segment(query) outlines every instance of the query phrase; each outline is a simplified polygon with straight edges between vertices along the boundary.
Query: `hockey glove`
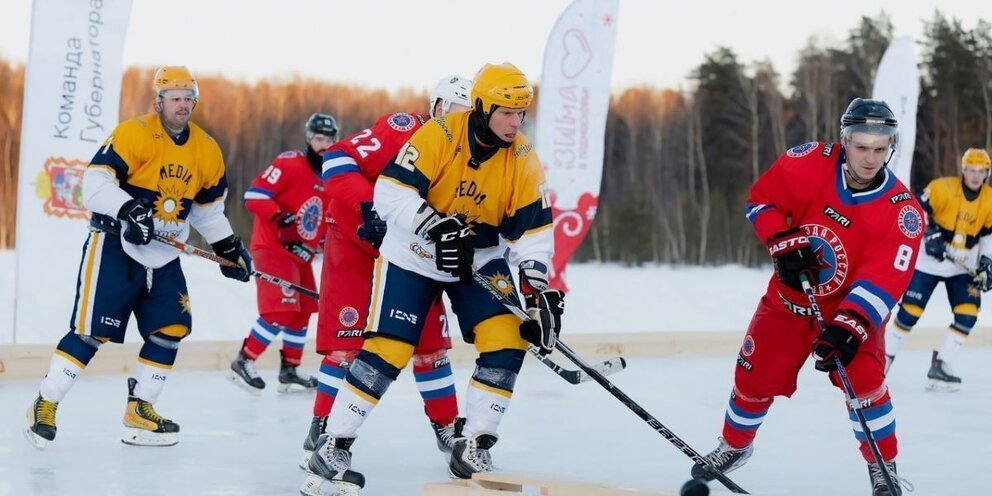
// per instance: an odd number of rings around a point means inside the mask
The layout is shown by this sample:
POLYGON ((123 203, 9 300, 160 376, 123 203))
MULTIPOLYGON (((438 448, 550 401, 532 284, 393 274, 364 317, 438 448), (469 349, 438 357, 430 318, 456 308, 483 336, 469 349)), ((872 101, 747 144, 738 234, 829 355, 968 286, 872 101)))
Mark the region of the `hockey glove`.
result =
POLYGON ((557 290, 547 290, 530 297, 524 296, 527 303, 527 312, 531 319, 521 323, 519 329, 521 337, 538 348, 541 355, 546 355, 553 350, 561 330, 561 316, 564 310, 564 293, 557 290))
POLYGON ((800 281, 800 275, 805 274, 811 285, 816 286, 819 282, 819 274, 820 264, 810 245, 808 238, 800 229, 795 228, 775 234, 768 241, 768 248, 774 262, 776 275, 780 281, 788 287, 802 293, 803 289, 800 281))
POLYGON ((557 337, 560 332, 560 320, 564 307, 564 294, 556 290, 548 290, 548 269, 545 264, 532 260, 526 260, 519 265, 519 278, 522 292, 531 319, 520 324, 520 333, 523 338, 537 347, 542 355, 550 353, 554 348, 557 337))
POLYGON ((945 254, 946 244, 942 237, 939 226, 935 222, 931 221, 927 225, 927 229, 925 234, 924 243, 925 252, 932 257, 940 261, 945 260, 945 254))
POLYGON ((846 366, 854 359, 860 345, 868 339, 868 325, 867 320, 855 313, 842 310, 819 336, 814 344, 812 355, 816 361, 815 368, 821 371, 828 372, 838 369, 833 357, 838 356, 842 364, 846 366))
POLYGON ((215 254, 237 264, 235 267, 220 265, 221 273, 226 277, 244 282, 248 281, 253 270, 252 262, 252 258, 248 250, 237 236, 232 235, 211 245, 215 254))
POLYGON ((973 281, 974 286, 984 292, 987 292, 992 289, 992 259, 983 254, 980 258, 976 275, 973 281))
POLYGON ((297 215, 287 212, 281 211, 274 215, 271 221, 275 224, 276 230, 276 235, 277 239, 281 244, 286 245, 297 242, 302 242, 303 240, 297 229, 297 215))
POLYGON ((314 259, 315 251, 310 246, 300 242, 295 242, 293 243, 285 244, 284 248, 305 263, 309 264, 314 259))
POLYGON ((146 199, 135 200, 131 199, 124 203, 118 212, 117 217, 121 222, 122 226, 121 233, 121 237, 127 242, 138 245, 145 245, 149 244, 154 235, 153 211, 151 206, 146 199))
POLYGON ((467 283, 472 281, 473 264, 474 258, 473 232, 471 227, 458 217, 450 216, 435 221, 427 228, 426 233, 427 238, 435 243, 435 260, 437 269, 459 278, 460 282, 467 283))
POLYGON ((381 245, 386 233, 386 222, 382 220, 374 209, 373 202, 360 202, 362 223, 357 230, 357 237, 362 240, 369 242, 374 249, 378 250, 381 245))

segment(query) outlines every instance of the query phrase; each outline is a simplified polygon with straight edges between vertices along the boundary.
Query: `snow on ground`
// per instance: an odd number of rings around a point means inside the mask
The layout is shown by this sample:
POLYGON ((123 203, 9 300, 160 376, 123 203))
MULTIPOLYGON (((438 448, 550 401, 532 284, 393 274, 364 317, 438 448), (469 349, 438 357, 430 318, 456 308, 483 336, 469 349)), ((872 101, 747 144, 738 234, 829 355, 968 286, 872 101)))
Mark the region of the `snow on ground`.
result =
MULTIPOLYGON (((281 397, 271 388, 258 398, 232 386, 220 372, 176 373, 156 408, 182 424, 180 445, 168 448, 127 447, 118 441, 126 390, 124 376, 85 376, 58 408, 59 435, 46 451, 37 451, 23 439, 24 411, 37 393, 37 379, 0 382, 0 496, 75 494, 98 495, 294 495, 304 476, 296 466, 309 421, 310 397, 281 397)), ((492 455, 498 468, 646 489, 677 490, 687 478, 691 461, 597 384, 569 385, 537 363, 528 359, 492 455)), ((915 483, 917 496, 982 494, 985 461, 992 458, 992 428, 988 421, 992 383, 992 348, 965 348, 959 362, 965 385, 959 393, 932 393, 923 390, 930 352, 906 350, 895 364, 890 381, 898 420, 900 474, 915 483)), ((777 399, 757 437, 755 454, 747 465, 730 477, 754 495, 870 495, 867 472, 856 446, 840 392, 829 385, 825 377, 808 365, 801 375, 798 393, 791 399, 777 399)), ((715 446, 728 398, 734 364, 733 356, 678 356, 667 358, 631 358, 629 368, 611 377, 620 388, 698 451, 707 452, 715 446)), ((363 496, 418 496, 423 482, 446 480, 446 470, 423 415, 422 404, 408 372, 403 374, 369 418, 354 447, 354 468, 365 473, 368 482, 363 496)), ((471 368, 455 367, 459 392, 463 392, 471 368)))
MULTIPOLYGON (((690 331, 744 331, 771 273, 769 268, 747 268, 739 266, 705 267, 682 267, 660 266, 627 267, 611 264, 579 264, 568 267, 569 287, 563 324, 566 333, 690 331)), ((191 340, 240 340, 257 317, 253 284, 241 284, 222 277, 215 263, 199 258, 184 256, 182 262, 186 273, 192 302, 194 327, 191 340)), ((13 316, 15 257, 13 251, 0 251, 0 344, 10 343, 13 316)), ((934 293, 931 304, 918 325, 922 328, 943 328, 953 320, 942 284, 934 293)), ((34 312, 63 312, 68 323, 73 294, 52 296, 31 306, 34 312)), ((15 343, 56 343, 67 329, 53 329, 50 336, 17 335, 15 343)), ((980 311, 979 327, 992 323, 992 304, 980 311)), ((135 332, 129 332, 129 341, 141 340, 135 332)), ((73 278, 75 273, 59 276, 73 278)))

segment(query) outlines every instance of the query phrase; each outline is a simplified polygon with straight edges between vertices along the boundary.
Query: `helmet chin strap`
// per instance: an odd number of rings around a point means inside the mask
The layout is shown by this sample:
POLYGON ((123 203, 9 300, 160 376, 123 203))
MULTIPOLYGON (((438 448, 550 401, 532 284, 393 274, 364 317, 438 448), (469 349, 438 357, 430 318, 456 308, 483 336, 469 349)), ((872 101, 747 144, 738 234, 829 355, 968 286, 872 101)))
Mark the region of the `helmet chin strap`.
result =
POLYGON ((484 115, 478 108, 471 112, 469 119, 475 133, 475 137, 483 144, 487 146, 494 146, 500 148, 508 148, 513 142, 508 142, 502 139, 493 132, 489 126, 488 120, 488 116, 484 115))

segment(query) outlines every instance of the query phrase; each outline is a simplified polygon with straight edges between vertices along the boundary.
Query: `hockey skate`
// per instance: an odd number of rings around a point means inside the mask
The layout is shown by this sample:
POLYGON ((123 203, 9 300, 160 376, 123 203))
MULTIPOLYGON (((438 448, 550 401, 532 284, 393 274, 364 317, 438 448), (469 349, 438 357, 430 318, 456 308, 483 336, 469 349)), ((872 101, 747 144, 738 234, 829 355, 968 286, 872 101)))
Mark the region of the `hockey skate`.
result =
POLYGON ((156 412, 152 404, 135 396, 134 390, 138 380, 128 377, 128 400, 123 419, 125 429, 121 441, 126 444, 140 446, 172 446, 178 443, 178 433, 180 429, 179 425, 169 419, 163 417, 156 412))
POLYGON ((366 481, 361 473, 351 470, 351 456, 350 447, 356 438, 331 438, 323 433, 318 439, 313 456, 309 459, 306 478, 300 489, 300 493, 305 496, 357 496, 366 481), (325 481, 330 483, 329 487, 323 488, 325 481))
POLYGON ((466 437, 459 437, 454 440, 449 466, 449 473, 453 478, 470 479, 473 473, 494 471, 489 449, 497 442, 497 436, 493 433, 482 432, 470 438, 466 437))
POLYGON ((721 437, 717 448, 703 457, 709 462, 711 466, 705 466, 698 463, 693 466, 691 470, 691 477, 710 481, 716 478, 713 468, 718 469, 721 473, 726 474, 744 465, 753 453, 753 443, 743 448, 737 449, 733 448, 721 437))
POLYGON ((265 382, 259 375, 255 366, 255 362, 246 356, 242 348, 231 363, 229 377, 233 383, 253 394, 260 394, 265 387, 265 382))
POLYGON ((456 438, 461 437, 461 432, 465 419, 461 417, 457 417, 451 424, 443 425, 431 421, 430 424, 436 438, 438 448, 444 456, 446 461, 450 463, 450 457, 456 438))
POLYGON ((318 383, 317 378, 310 376, 300 376, 297 371, 297 366, 292 364, 288 364, 282 351, 280 349, 281 361, 280 371, 278 377, 279 384, 278 391, 281 393, 306 393, 316 391, 318 383))
POLYGON ((56 415, 58 403, 46 400, 39 394, 29 407, 27 411, 27 425, 24 431, 25 436, 32 445, 39 449, 44 449, 50 441, 54 440, 57 431, 56 422, 56 415))
POLYGON ((896 464, 895 460, 883 462, 894 484, 895 494, 890 492, 879 464, 873 463, 868 463, 868 468, 870 479, 872 483, 873 496, 902 496, 902 487, 906 487, 910 492, 914 489, 912 484, 897 475, 896 464))
POLYGON ((327 422, 327 417, 323 417, 313 416, 307 436, 304 441, 303 446, 304 454, 300 461, 299 466, 301 469, 306 470, 310 459, 316 447, 317 441, 319 437, 323 432, 327 422))
POLYGON ((961 378, 954 375, 950 365, 946 362, 938 357, 938 352, 933 350, 931 365, 927 375, 928 379, 926 389, 933 391, 945 391, 954 392, 959 390, 961 386, 961 378))

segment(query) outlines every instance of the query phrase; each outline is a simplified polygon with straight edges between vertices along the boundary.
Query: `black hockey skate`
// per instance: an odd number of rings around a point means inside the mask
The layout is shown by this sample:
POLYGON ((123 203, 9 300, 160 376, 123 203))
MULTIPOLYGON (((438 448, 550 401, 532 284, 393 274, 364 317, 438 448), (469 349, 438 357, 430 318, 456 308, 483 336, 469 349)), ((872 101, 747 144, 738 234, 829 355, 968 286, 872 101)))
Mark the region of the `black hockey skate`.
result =
POLYGON ((306 470, 311 456, 316 448, 316 445, 319 437, 324 431, 327 421, 327 417, 323 417, 313 416, 308 433, 304 441, 303 446, 304 454, 300 461, 299 466, 301 469, 306 470))
POLYGON ((310 376, 303 377, 299 375, 297 371, 297 365, 291 364, 287 362, 281 349, 280 351, 281 363, 278 379, 279 383, 278 391, 282 393, 301 393, 312 392, 316 390, 318 383, 317 378, 310 376))
POLYGON ((926 389, 936 391, 948 391, 953 392, 959 390, 962 382, 960 377, 953 375, 953 371, 948 363, 938 357, 938 351, 933 351, 931 365, 927 375, 928 381, 926 389))
POLYGON ((473 473, 494 471, 489 449, 497 442, 497 436, 493 433, 482 432, 472 437, 459 437, 455 439, 453 446, 449 464, 449 473, 453 478, 470 479, 473 473))
POLYGON ((872 484, 873 496, 901 496, 903 485, 912 492, 913 486, 907 480, 897 476, 896 463, 893 459, 892 461, 883 462, 894 484, 895 494, 890 492, 879 464, 873 463, 868 463, 868 468, 870 479, 872 484))
POLYGON ((466 418, 458 417, 451 423, 446 425, 442 425, 431 421, 430 424, 436 438, 438 449, 444 454, 446 461, 450 461, 450 456, 456 438, 461 437, 461 432, 466 418))
POLYGON ((753 453, 753 443, 744 448, 738 449, 733 448, 721 437, 717 448, 703 457, 709 462, 712 467, 697 463, 692 467, 691 472, 692 477, 709 481, 714 480, 717 476, 713 471, 713 467, 722 473, 726 474, 744 465, 753 453))
POLYGON ((24 431, 25 436, 32 445, 39 449, 44 449, 49 441, 53 441, 56 436, 57 429, 56 424, 56 415, 58 403, 46 400, 39 394, 35 401, 32 402, 27 411, 27 425, 24 431))
POLYGON ((245 355, 242 347, 231 364, 229 378, 232 382, 253 394, 259 394, 265 387, 265 382, 259 375, 255 366, 255 362, 245 355))
POLYGON ((137 384, 137 380, 133 378, 128 378, 128 399, 123 420, 125 430, 121 441, 126 444, 141 446, 171 446, 178 443, 178 433, 180 429, 179 425, 171 420, 163 417, 157 413, 151 403, 135 396, 134 390, 137 384))
POLYGON ((357 496, 366 481, 361 473, 351 470, 351 456, 350 447, 356 438, 331 438, 324 433, 318 439, 315 451, 308 464, 306 478, 300 489, 301 494, 305 496, 357 496), (320 489, 325 481, 331 483, 330 492, 320 489))

